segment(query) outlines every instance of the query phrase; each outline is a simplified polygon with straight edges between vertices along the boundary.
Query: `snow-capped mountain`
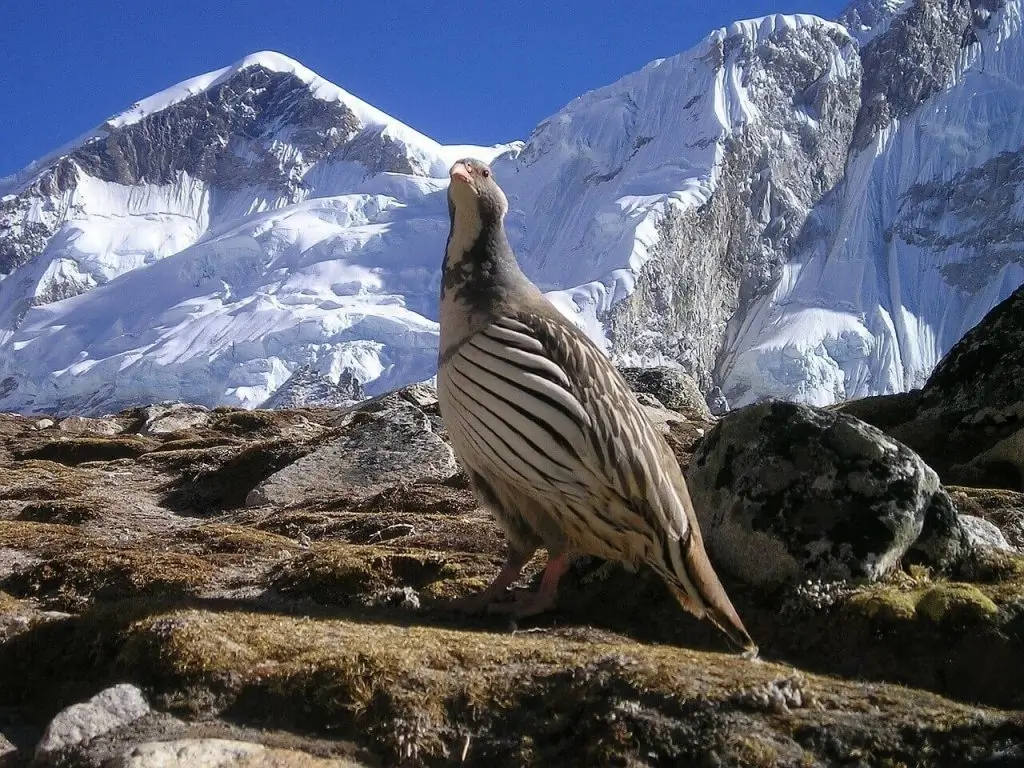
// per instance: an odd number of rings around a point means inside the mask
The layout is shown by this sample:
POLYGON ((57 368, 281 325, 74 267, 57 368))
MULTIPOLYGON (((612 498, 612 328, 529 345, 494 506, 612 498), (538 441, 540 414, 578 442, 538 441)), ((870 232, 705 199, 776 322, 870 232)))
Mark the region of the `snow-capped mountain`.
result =
POLYGON ((491 162, 510 199, 509 234, 527 273, 620 362, 677 364, 691 371, 705 389, 720 383, 734 406, 770 395, 821 403, 915 386, 957 339, 1024 279, 1024 60, 1020 0, 856 0, 835 23, 807 15, 765 17, 718 30, 689 52, 653 63, 611 85, 581 96, 538 125, 527 141, 484 147, 442 146, 277 53, 260 53, 147 98, 0 184, 0 371, 0 409, 107 411, 129 404, 171 399, 252 407, 265 401, 293 375, 357 380, 369 394, 434 375, 438 272, 448 225, 445 194, 449 164, 469 154, 491 162))
POLYGON ((1024 281, 1024 43, 1020 2, 996 0, 900 3, 874 1, 890 8, 891 17, 873 22, 884 29, 862 47, 862 101, 843 179, 812 211, 773 290, 747 312, 735 317, 718 373, 734 407, 770 395, 820 404, 920 387, 943 355, 992 308, 1024 281))

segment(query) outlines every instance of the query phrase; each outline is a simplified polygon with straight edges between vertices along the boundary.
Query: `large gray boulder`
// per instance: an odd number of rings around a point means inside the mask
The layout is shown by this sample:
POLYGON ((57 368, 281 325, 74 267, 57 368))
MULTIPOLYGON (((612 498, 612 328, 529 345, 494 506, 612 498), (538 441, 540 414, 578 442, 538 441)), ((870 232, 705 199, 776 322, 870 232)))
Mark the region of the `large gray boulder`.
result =
POLYGON ((150 712, 150 708, 143 694, 136 686, 129 684, 120 684, 104 690, 85 702, 72 705, 58 713, 49 724, 36 748, 35 759, 38 764, 46 764, 57 759, 59 755, 142 718, 150 712))
POLYGON ((634 393, 650 395, 667 408, 701 420, 711 420, 711 411, 695 380, 688 374, 681 370, 666 366, 654 367, 619 367, 618 370, 634 393))
POLYGON ((420 482, 440 482, 458 473, 458 466, 451 448, 439 433, 435 399, 431 390, 420 384, 369 401, 346 413, 339 424, 343 431, 341 436, 268 477, 249 493, 246 502, 250 507, 268 504, 287 505, 316 496, 344 494, 362 495, 392 485, 420 482))
POLYGON ((688 470, 688 479, 703 533, 714 563, 750 584, 769 587, 805 578, 842 579, 865 577, 873 581, 894 569, 905 557, 945 569, 960 559, 967 542, 953 505, 935 473, 917 454, 877 429, 845 414, 787 402, 768 402, 741 409, 724 417, 699 445, 688 470))

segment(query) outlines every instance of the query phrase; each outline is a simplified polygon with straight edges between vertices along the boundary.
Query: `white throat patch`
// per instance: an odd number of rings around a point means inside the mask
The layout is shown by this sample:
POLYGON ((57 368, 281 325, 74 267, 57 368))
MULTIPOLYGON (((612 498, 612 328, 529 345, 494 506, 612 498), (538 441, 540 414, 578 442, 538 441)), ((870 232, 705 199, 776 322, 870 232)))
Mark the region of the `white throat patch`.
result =
POLYGON ((451 240, 448 246, 447 255, 450 263, 454 263, 462 259, 464 255, 474 244, 482 231, 482 222, 475 200, 470 191, 466 190, 460 197, 469 199, 456 200, 456 208, 451 240))

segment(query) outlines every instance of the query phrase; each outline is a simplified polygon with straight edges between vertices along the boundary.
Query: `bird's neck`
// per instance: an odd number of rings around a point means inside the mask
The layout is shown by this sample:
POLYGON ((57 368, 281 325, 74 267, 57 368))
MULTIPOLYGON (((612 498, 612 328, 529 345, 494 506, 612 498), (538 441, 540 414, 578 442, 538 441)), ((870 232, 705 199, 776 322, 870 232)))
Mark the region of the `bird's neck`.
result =
POLYGON ((521 270, 509 243, 501 220, 488 221, 475 217, 460 218, 457 213, 453 218, 442 269, 440 298, 442 349, 456 344, 489 324, 509 306, 509 298, 535 289, 521 270))

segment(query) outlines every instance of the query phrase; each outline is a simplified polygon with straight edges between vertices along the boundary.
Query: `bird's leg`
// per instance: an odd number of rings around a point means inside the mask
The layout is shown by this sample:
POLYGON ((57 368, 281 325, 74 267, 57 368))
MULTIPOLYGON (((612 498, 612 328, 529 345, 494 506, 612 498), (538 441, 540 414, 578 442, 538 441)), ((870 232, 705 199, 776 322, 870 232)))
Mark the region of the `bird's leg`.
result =
POLYGON ((516 595, 514 601, 506 603, 497 603, 487 606, 490 612, 510 613, 519 618, 525 617, 542 613, 554 607, 557 602, 559 581, 569 568, 569 558, 564 551, 557 554, 551 554, 544 571, 539 589, 535 592, 524 591, 516 595))
POLYGON ((467 613, 478 613, 502 598, 505 594, 507 589, 516 581, 525 565, 529 562, 536 550, 535 548, 525 552, 518 552, 509 548, 506 559, 501 570, 489 586, 473 595, 444 602, 443 607, 450 610, 467 613))

